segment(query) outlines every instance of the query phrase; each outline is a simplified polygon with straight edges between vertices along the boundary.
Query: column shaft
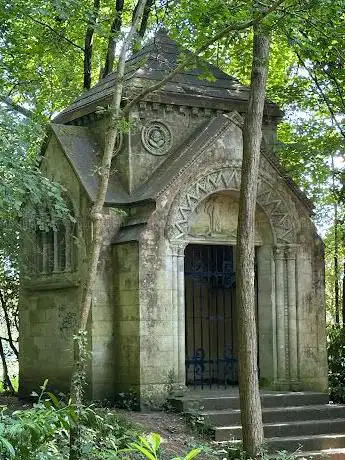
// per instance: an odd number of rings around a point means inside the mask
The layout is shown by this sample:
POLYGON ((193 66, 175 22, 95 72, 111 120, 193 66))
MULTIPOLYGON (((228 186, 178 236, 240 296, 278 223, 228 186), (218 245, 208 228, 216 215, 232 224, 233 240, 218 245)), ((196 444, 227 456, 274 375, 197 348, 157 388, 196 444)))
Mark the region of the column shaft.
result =
POLYGON ((297 332, 297 313, 296 290, 296 248, 292 247, 286 249, 287 265, 288 295, 288 319, 289 353, 289 375, 291 381, 297 381, 298 377, 298 355, 297 332))
POLYGON ((277 247, 275 250, 275 269, 276 281, 275 285, 276 291, 276 317, 277 351, 277 379, 284 382, 286 378, 286 355, 285 332, 285 295, 284 288, 285 290, 284 275, 284 252, 282 248, 277 247))
POLYGON ((184 248, 179 248, 178 254, 177 269, 177 292, 178 314, 178 358, 179 368, 178 372, 179 382, 184 385, 185 383, 185 295, 184 272, 184 248))
POLYGON ((178 327, 177 329, 179 315, 178 304, 178 300, 177 293, 178 295, 177 285, 178 259, 177 252, 177 248, 173 247, 172 250, 172 265, 171 269, 172 269, 171 275, 172 279, 172 320, 173 336, 174 358, 174 370, 176 374, 176 378, 178 379, 179 369, 179 350, 178 345, 179 341, 178 332, 178 327))

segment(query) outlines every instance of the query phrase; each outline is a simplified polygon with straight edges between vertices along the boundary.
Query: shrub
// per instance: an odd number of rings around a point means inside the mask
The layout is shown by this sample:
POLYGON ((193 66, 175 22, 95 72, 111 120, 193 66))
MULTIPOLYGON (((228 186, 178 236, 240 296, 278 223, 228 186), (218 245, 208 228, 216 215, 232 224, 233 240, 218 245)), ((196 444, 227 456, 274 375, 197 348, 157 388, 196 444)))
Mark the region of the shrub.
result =
POLYGON ((43 385, 42 391, 32 409, 17 411, 10 415, 4 406, 0 415, 0 458, 4 460, 46 460, 50 459, 61 460, 68 459, 69 451, 70 429, 77 421, 80 428, 81 443, 83 458, 90 460, 115 458, 114 454, 120 449, 122 449, 135 439, 135 434, 131 427, 115 414, 103 409, 97 409, 92 406, 86 406, 76 410, 74 405, 59 401, 52 393, 45 393, 45 385, 43 385))
POLYGON ((329 376, 329 384, 330 396, 333 402, 341 403, 345 403, 345 329, 338 326, 331 326, 328 330, 328 354, 329 376))

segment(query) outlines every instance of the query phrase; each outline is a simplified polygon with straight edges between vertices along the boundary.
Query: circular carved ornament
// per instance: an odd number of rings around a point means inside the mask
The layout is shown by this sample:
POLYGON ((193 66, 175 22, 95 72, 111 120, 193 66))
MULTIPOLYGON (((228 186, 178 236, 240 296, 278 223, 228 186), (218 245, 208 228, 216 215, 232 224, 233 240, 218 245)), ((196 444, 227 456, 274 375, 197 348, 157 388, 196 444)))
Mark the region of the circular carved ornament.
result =
POLYGON ((122 132, 118 132, 115 142, 113 152, 113 156, 117 155, 120 151, 122 147, 123 143, 123 134, 122 132))
POLYGON ((142 132, 142 141, 144 146, 146 150, 155 155, 163 155, 167 153, 170 149, 172 144, 172 135, 170 130, 167 125, 160 121, 151 121, 148 125, 143 127, 142 132))

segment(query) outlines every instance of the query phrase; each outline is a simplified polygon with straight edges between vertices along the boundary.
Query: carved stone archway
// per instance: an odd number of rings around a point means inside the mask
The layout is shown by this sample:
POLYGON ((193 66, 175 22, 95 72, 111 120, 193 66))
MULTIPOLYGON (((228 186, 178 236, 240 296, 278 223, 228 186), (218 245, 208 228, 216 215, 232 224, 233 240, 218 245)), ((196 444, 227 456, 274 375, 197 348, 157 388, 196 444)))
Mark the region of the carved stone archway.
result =
MULTIPOLYGON (((265 310, 264 314, 270 317, 272 322, 269 334, 263 334, 271 345, 269 356, 271 372, 270 383, 272 387, 284 389, 298 389, 299 372, 298 368, 297 315, 296 288, 297 290, 296 275, 297 266, 296 259, 296 224, 297 220, 290 197, 275 184, 270 183, 269 178, 261 171, 258 183, 257 203, 266 215, 271 227, 273 237, 273 241, 263 249, 264 255, 262 265, 263 283, 270 286, 263 289, 267 291, 262 306, 265 310)), ((172 286, 172 301, 173 313, 178 325, 176 336, 176 345, 179 381, 184 384, 185 337, 184 262, 184 250, 190 239, 189 234, 190 220, 197 207, 209 196, 224 191, 239 191, 241 182, 241 162, 234 162, 208 172, 183 189, 176 197, 171 207, 166 229, 166 235, 171 247, 172 286)))
MULTIPOLYGON (((239 191, 241 183, 241 163, 235 163, 231 165, 211 171, 206 175, 202 176, 180 193, 173 203, 170 214, 167 230, 167 236, 170 241, 179 240, 186 238, 189 227, 189 219, 196 208, 206 197, 214 193, 225 190, 230 190, 239 191)), ((257 202, 266 214, 271 224, 276 244, 290 244, 295 243, 296 234, 293 215, 288 206, 286 197, 270 184, 269 180, 262 174, 260 174, 258 185, 257 202)))

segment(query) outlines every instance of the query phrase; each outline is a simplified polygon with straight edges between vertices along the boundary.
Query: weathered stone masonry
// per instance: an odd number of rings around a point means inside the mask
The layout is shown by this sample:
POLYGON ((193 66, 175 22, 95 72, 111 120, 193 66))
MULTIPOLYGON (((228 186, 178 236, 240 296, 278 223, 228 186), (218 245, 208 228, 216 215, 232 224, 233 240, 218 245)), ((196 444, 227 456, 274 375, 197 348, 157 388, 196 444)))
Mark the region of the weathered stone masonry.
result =
MULTIPOLYGON (((203 80, 198 69, 179 74, 159 92, 150 95, 132 110, 129 132, 119 137, 104 211, 106 225, 95 298, 89 323, 91 360, 89 371, 89 397, 96 399, 114 399, 119 392, 136 391, 142 396, 147 392, 161 390, 172 376, 178 384, 186 384, 186 369, 194 362, 190 376, 199 364, 193 361, 201 352, 195 349, 194 356, 186 356, 191 345, 186 293, 186 248, 229 247, 236 251, 236 235, 242 154, 242 125, 248 97, 248 89, 211 65, 216 82, 203 80)), ((257 268, 257 307, 260 383, 267 388, 327 390, 327 367, 325 337, 324 277, 323 247, 310 218, 311 204, 286 176, 274 154, 276 127, 282 115, 274 104, 266 101, 255 229, 257 268)), ((109 104, 115 79, 112 73, 54 119, 42 166, 46 175, 60 181, 66 189, 77 220, 77 234, 71 244, 75 245, 75 263, 62 271, 37 274, 28 273, 23 281, 20 308, 20 392, 27 395, 48 377, 52 388, 68 391, 72 362, 72 337, 92 233, 88 215, 96 194, 98 179, 95 170, 101 155, 104 138, 104 120, 95 107, 109 104)), ((162 33, 158 33, 155 40, 127 62, 125 98, 129 98, 151 81, 158 81, 167 69, 175 65, 179 51, 175 43, 162 33)), ((213 312, 219 288, 203 282, 193 307, 209 335, 202 352, 206 357, 222 316, 213 312), (208 316, 203 311, 200 292, 208 292, 208 316)), ((220 353, 217 340, 217 360, 211 357, 206 365, 209 375, 228 358, 220 353)), ((202 341, 204 332, 192 329, 202 341)), ((235 336, 232 352, 236 353, 235 336)), ((215 378, 226 378, 222 372, 215 378)), ((222 288, 225 293, 230 285, 222 288)))

